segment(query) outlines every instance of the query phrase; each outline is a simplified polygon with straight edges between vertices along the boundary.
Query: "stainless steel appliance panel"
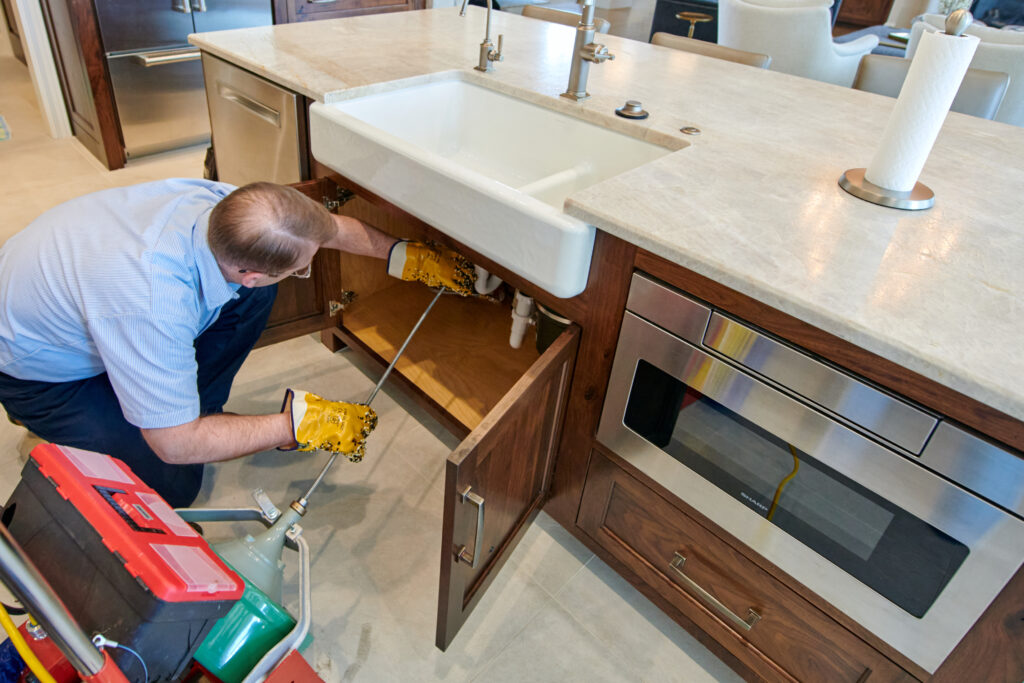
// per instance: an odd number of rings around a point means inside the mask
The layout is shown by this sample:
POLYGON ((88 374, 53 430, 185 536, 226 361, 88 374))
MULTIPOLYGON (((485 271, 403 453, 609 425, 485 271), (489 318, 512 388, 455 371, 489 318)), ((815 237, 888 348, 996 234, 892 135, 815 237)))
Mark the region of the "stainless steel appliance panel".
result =
POLYGON ((924 465, 958 482, 979 494, 1019 515, 1024 516, 1024 458, 1004 450, 944 421, 939 426, 922 455, 921 460, 924 465))
POLYGON ((1024 523, 902 456, 865 437, 725 361, 713 357, 628 311, 624 319, 597 439, 737 538, 929 671, 936 669, 1022 564, 1020 548, 1024 547, 1024 523), (623 424, 640 361, 646 361, 816 459, 853 482, 967 546, 970 552, 922 618, 913 616, 731 495, 623 424))
POLYGON ((185 0, 96 0, 95 4, 105 51, 109 54, 127 51, 149 50, 187 45, 187 35, 194 30, 190 4, 185 0))
POLYGON ((203 66, 219 180, 240 186, 255 181, 269 181, 284 184, 301 181, 308 175, 304 132, 300 129, 302 100, 298 95, 211 55, 203 54, 203 66))
POLYGON ((784 344, 714 312, 703 339, 703 345, 731 358, 760 375, 796 393, 913 454, 919 454, 939 419, 784 344))
POLYGON ((270 25, 273 23, 271 0, 190 0, 195 33, 270 25))
POLYGON ((633 273, 626 308, 671 332, 698 345, 705 333, 711 314, 709 307, 673 290, 649 277, 639 273, 633 273))
POLYGON ((108 57, 108 65, 127 155, 129 158, 190 145, 207 142, 210 137, 209 125, 199 51, 194 48, 178 48, 169 50, 144 51, 125 53, 108 57))

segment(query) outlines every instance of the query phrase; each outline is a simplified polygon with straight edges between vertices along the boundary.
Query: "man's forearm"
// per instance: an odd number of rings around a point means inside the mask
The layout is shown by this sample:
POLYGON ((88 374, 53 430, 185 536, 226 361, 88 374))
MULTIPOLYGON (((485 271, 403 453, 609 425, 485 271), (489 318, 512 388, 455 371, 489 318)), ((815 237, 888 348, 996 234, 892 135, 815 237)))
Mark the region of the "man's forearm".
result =
POLYGON ((370 256, 380 258, 387 258, 389 252, 396 239, 357 219, 335 214, 333 217, 337 230, 335 237, 323 245, 323 247, 336 249, 354 254, 370 256))
POLYGON ((227 414, 215 414, 199 418, 187 424, 161 429, 142 429, 142 435, 161 459, 172 464, 187 464, 223 461, 278 447, 294 444, 290 415, 286 412, 271 415, 251 416, 227 414))

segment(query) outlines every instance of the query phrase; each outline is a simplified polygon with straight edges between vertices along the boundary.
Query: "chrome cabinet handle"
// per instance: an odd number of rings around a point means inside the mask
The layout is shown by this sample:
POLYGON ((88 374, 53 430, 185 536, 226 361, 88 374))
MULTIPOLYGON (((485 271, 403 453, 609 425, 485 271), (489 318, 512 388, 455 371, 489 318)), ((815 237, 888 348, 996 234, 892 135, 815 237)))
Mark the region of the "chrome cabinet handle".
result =
POLYGON ((191 8, 189 4, 189 0, 172 0, 171 5, 171 9, 174 11, 187 14, 191 14, 191 8))
POLYGON ((316 5, 321 4, 331 4, 338 1, 336 0, 307 0, 307 4, 312 4, 316 5))
POLYGON ((748 608, 748 616, 746 620, 738 616, 711 594, 685 574, 682 569, 687 558, 676 552, 669 566, 674 570, 685 585, 736 626, 744 631, 749 631, 762 617, 751 608, 748 608))
POLYGON ((484 521, 484 499, 476 494, 471 493, 471 486, 467 486, 464 490, 460 492, 461 502, 464 503, 468 501, 477 507, 477 519, 474 548, 472 555, 468 557, 467 546, 464 545, 459 548, 457 555, 457 559, 465 562, 475 569, 478 566, 481 555, 480 546, 483 541, 484 521))
POLYGON ((207 12, 206 0, 191 0, 191 7, 193 11, 202 12, 207 12))
POLYGON ((280 112, 257 101, 222 83, 219 82, 218 93, 221 97, 242 107, 254 115, 258 117, 275 127, 280 127, 280 112))
POLYGON ((145 67, 151 67, 178 63, 198 60, 201 56, 200 50, 196 49, 187 49, 185 50, 178 50, 155 53, 137 53, 130 55, 135 62, 145 67))

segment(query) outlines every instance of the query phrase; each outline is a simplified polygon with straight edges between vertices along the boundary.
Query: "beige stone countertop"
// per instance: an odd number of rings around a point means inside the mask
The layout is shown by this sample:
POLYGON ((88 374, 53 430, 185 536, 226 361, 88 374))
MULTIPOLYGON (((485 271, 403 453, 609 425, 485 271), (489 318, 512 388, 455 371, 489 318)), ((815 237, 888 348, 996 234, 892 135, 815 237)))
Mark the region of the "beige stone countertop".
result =
MULTIPOLYGON (((932 210, 910 212, 878 207, 845 194, 836 183, 845 169, 867 166, 896 100, 607 35, 599 36, 617 59, 590 68, 589 99, 577 104, 557 97, 566 87, 574 29, 495 11, 491 37, 504 33, 504 60, 490 73, 477 75, 496 88, 652 141, 684 140, 688 147, 569 196, 566 212, 1021 420, 1024 414, 1024 129, 950 113, 920 178, 937 196, 932 210), (636 123, 612 115, 625 99, 639 99, 652 116, 636 123), (703 133, 692 137, 678 133, 681 126, 697 126, 703 133)), ((346 90, 373 91, 375 84, 456 69, 472 71, 483 35, 485 10, 471 6, 463 19, 456 9, 424 10, 192 35, 192 44, 312 98, 328 102, 344 98, 346 90)))

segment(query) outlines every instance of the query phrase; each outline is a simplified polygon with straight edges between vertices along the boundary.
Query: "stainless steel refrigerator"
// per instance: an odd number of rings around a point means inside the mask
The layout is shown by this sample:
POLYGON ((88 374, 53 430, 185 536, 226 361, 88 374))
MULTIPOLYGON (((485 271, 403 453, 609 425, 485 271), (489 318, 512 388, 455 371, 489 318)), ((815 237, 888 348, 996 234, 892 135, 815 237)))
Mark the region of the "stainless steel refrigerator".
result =
POLYGON ((96 8, 127 156, 131 158, 208 141, 211 137, 199 50, 187 44, 187 36, 192 33, 272 24, 271 0, 96 0, 96 8))

